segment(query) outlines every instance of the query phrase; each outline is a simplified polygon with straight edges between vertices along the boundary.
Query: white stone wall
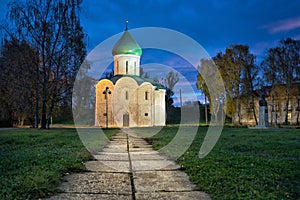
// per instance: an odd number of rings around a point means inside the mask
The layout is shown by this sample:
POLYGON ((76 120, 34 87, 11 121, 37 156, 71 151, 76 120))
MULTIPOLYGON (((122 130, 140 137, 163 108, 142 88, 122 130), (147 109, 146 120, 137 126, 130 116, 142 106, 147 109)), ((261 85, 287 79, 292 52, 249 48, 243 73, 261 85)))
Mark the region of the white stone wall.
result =
POLYGON ((112 93, 107 95, 108 111, 108 126, 111 127, 115 126, 114 122, 113 109, 112 103, 114 96, 114 87, 113 83, 109 80, 107 79, 103 79, 96 84, 96 94, 95 113, 95 126, 99 126, 104 127, 106 126, 106 101, 104 93, 103 95, 103 90, 104 92, 107 86, 111 92, 112 93))
POLYGON ((138 94, 137 96, 139 86, 135 80, 129 77, 124 77, 120 79, 116 82, 114 93, 115 92, 113 101, 114 107, 114 112, 115 124, 120 127, 124 126, 123 125, 123 115, 127 113, 129 114, 129 125, 130 127, 134 127, 138 125, 138 94), (126 98, 127 95, 127 100, 126 98))
POLYGON ((154 115, 155 117, 154 126, 163 126, 165 125, 166 117, 165 98, 165 93, 166 91, 164 89, 154 90, 154 115))
POLYGON ((119 55, 115 55, 114 58, 114 75, 127 75, 125 74, 131 75, 135 75, 139 76, 140 74, 140 57, 135 55, 127 54, 121 54, 119 55))
POLYGON ((108 87, 112 94, 108 94, 107 104, 108 106, 108 127, 123 127, 123 120, 124 114, 129 114, 129 127, 150 126, 164 126, 165 124, 166 113, 165 112, 165 89, 155 90, 154 86, 150 82, 145 82, 139 86, 133 78, 129 77, 123 77, 117 81, 115 85, 109 80, 106 79, 100 80, 96 86, 95 125, 97 126, 106 127, 106 101, 104 92, 106 87, 108 87))
POLYGON ((153 109, 154 100, 153 96, 154 86, 151 84, 147 82, 146 82, 141 85, 140 85, 138 94, 139 120, 139 126, 153 126, 154 117, 153 113, 153 109))

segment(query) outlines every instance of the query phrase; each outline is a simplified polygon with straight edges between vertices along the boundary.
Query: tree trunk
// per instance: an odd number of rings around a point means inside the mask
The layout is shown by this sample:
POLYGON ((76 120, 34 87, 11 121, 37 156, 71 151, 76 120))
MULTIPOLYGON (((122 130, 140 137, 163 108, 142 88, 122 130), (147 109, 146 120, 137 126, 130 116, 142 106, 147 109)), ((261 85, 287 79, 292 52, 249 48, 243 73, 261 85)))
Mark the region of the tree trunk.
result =
POLYGON ((239 105, 238 107, 238 111, 239 125, 243 124, 241 122, 241 110, 239 105))
POLYGON ((208 125, 208 113, 207 108, 206 95, 205 96, 205 115, 206 125, 208 125))
POLYGON ((241 117, 240 108, 238 100, 238 98, 236 98, 236 108, 238 120, 238 125, 241 125, 241 117))
POLYGON ((48 114, 46 126, 47 129, 50 129, 51 119, 51 115, 49 112, 48 114))
POLYGON ((289 94, 287 94, 287 97, 285 109, 286 113, 285 114, 285 120, 284 124, 287 125, 288 125, 288 114, 289 110, 288 112, 289 102, 289 94))
POLYGON ((258 125, 258 122, 255 109, 254 97, 252 94, 252 106, 253 104, 252 108, 255 121, 256 125, 258 125))
MULTIPOLYGON (((46 38, 46 34, 47 33, 43 32, 42 47, 41 51, 42 57, 42 73, 43 77, 42 84, 42 104, 41 121, 41 129, 46 129, 46 112, 47 94, 47 79, 46 60, 45 55, 46 51, 45 49, 46 43, 45 45, 46 38)), ((44 26, 46 26, 45 24, 44 26)))
POLYGON ((46 111, 47 95, 47 75, 45 63, 44 56, 42 56, 43 68, 43 74, 42 91, 42 107, 41 124, 41 129, 46 129, 46 111))
POLYGON ((39 67, 37 63, 36 72, 36 89, 35 87, 36 92, 35 101, 36 99, 35 108, 35 114, 34 121, 35 119, 34 124, 34 128, 38 128, 39 120, 39 67))
POLYGON ((23 116, 22 115, 21 120, 20 126, 24 126, 25 118, 25 116, 23 116))
POLYGON ((297 115, 296 124, 299 125, 300 109, 300 99, 298 99, 298 100, 297 104, 298 102, 297 107, 297 115))
POLYGON ((43 96, 42 105, 42 112, 41 125, 41 129, 46 129, 46 100, 43 96))
POLYGON ((52 97, 51 102, 50 108, 49 109, 47 121, 47 126, 46 124, 48 130, 49 128, 50 130, 51 119, 54 106, 55 101, 54 103, 54 97, 52 97))
POLYGON ((299 125, 299 109, 297 113, 296 125, 299 125))

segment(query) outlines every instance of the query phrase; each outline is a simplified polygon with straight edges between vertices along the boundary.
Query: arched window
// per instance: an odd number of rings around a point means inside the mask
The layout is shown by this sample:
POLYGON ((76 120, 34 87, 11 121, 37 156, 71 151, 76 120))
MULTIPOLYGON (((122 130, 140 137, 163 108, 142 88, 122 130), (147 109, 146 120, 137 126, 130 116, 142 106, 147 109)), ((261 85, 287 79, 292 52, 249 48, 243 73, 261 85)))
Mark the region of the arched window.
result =
POLYGON ((126 74, 128 74, 128 61, 126 61, 126 74))

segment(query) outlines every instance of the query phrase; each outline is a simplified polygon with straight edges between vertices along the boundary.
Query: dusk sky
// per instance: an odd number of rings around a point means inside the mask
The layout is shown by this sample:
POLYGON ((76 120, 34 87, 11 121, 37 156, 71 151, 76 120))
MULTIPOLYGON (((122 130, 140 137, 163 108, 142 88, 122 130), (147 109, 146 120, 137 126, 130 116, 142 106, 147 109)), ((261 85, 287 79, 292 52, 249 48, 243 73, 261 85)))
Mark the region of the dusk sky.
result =
MULTIPOLYGON (((192 38, 202 45, 207 52, 212 56, 232 44, 248 44, 252 53, 256 55, 258 64, 263 58, 266 48, 274 47, 280 39, 290 37, 296 39, 300 39, 300 0, 274 0, 260 1, 256 0, 246 1, 234 0, 228 1, 224 0, 198 1, 174 1, 168 0, 160 1, 156 0, 148 1, 140 1, 136 0, 124 1, 103 1, 83 0, 81 16, 81 22, 85 32, 88 36, 88 40, 87 48, 88 52, 95 48, 98 44, 110 37, 125 30, 125 20, 129 20, 129 29, 148 27, 159 27, 171 29, 182 33, 192 38)), ((0 0, 0 16, 4 19, 8 0, 0 0)), ((194 87, 196 76, 195 72, 191 72, 190 76, 186 77, 194 87)), ((148 56, 153 57, 154 55, 150 53, 148 56)), ((143 55, 147 56, 146 50, 143 55)), ((168 59, 172 59, 168 54, 168 59)))
POLYGON ((259 57, 263 54, 265 49, 274 46, 281 38, 291 37, 295 39, 300 39, 300 0, 294 0, 287 1, 283 0, 274 0, 260 1, 256 0, 246 1, 235 0, 229 1, 223 0, 201 1, 173 1, 169 0, 161 1, 149 1, 143 2, 135 0, 125 1, 98 1, 84 0, 82 7, 82 24, 89 36, 89 43, 88 48, 91 49, 105 39, 124 30, 124 20, 129 19, 129 29, 145 27, 162 27, 172 29, 185 34, 199 42, 208 52, 212 57, 219 51, 224 51, 224 48, 234 43, 243 44, 249 44, 251 50, 259 57))

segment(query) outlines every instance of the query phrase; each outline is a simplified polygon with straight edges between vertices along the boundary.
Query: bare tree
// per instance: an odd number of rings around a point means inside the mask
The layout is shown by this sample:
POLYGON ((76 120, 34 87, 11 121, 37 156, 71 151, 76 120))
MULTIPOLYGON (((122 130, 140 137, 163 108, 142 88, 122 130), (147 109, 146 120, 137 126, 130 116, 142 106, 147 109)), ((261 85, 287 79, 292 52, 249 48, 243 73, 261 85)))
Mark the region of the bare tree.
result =
POLYGON ((162 80, 163 84, 166 88, 166 102, 167 112, 170 107, 171 107, 173 103, 173 99, 172 96, 174 95, 174 91, 173 90, 175 86, 179 81, 179 74, 174 72, 175 71, 170 71, 166 76, 166 78, 162 80))
POLYGON ((277 47, 268 49, 266 57, 261 64, 264 69, 265 75, 266 80, 268 84, 275 85, 284 85, 285 87, 285 124, 288 125, 288 117, 289 105, 292 93, 292 88, 293 84, 299 84, 300 64, 300 41, 291 39, 290 37, 286 39, 282 39, 277 47))
POLYGON ((14 1, 9 4, 9 10, 8 15, 14 28, 14 34, 18 34, 22 38, 24 38, 40 51, 39 52, 41 63, 39 68, 42 78, 40 85, 41 89, 41 128, 49 128, 51 116, 54 108, 56 104, 65 98, 71 98, 71 91, 75 76, 78 69, 86 54, 83 31, 79 19, 79 12, 81 0, 57 0, 59 1, 49 0, 44 1, 38 0, 27 0, 25 1, 14 1))
POLYGON ((256 124, 258 124, 255 105, 255 97, 257 96, 255 91, 257 90, 259 86, 259 82, 260 78, 259 79, 258 74, 259 70, 258 67, 255 63, 255 56, 249 52, 249 46, 247 45, 240 45, 238 49, 239 49, 241 57, 242 64, 241 79, 241 94, 247 97, 250 97, 250 108, 254 117, 256 124))
POLYGON ((173 91, 174 87, 178 82, 179 80, 179 74, 173 71, 170 71, 167 75, 165 79, 164 80, 164 85, 169 89, 172 91, 173 91))

